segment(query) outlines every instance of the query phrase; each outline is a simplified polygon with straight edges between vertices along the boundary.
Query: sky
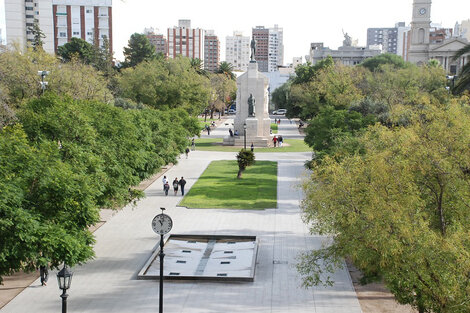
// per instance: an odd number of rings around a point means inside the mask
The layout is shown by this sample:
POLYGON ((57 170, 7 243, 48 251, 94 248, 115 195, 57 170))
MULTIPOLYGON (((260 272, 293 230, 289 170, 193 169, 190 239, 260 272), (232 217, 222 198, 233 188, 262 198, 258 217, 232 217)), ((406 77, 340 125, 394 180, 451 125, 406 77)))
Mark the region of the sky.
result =
MULTIPOLYGON (((179 19, 190 19, 192 28, 213 29, 221 42, 221 60, 225 60, 225 37, 232 35, 234 30, 242 31, 245 36, 251 36, 251 29, 256 26, 272 27, 277 24, 284 29, 284 63, 291 63, 293 57, 306 56, 309 52, 310 42, 324 42, 325 46, 335 49, 342 45, 343 35, 342 31, 346 32, 362 46, 366 46, 367 28, 378 27, 394 27, 395 23, 403 21, 410 24, 413 0, 296 0, 289 1, 269 0, 238 0, 234 1, 214 0, 179 0, 175 1, 135 0, 113 0, 113 43, 116 59, 123 60, 122 49, 127 45, 130 35, 136 32, 142 33, 145 27, 158 28, 161 33, 166 34, 167 28, 177 25, 179 19)), ((441 23, 443 27, 453 28, 456 21, 470 19, 470 0, 434 0, 431 9, 432 23, 441 23)), ((0 28, 5 29, 2 24, 4 17, 3 0, 0 0, 0 28)))

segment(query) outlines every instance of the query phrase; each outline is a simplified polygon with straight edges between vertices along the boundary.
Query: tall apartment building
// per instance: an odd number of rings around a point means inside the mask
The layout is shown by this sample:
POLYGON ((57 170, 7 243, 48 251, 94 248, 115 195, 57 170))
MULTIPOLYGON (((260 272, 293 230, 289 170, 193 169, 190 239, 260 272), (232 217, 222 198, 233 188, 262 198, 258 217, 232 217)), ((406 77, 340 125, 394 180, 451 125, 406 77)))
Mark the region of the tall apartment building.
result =
POLYGON ((234 70, 239 71, 247 71, 250 58, 250 37, 246 36, 243 36, 242 32, 234 31, 232 36, 226 36, 226 62, 232 64, 234 70))
POLYGON ((398 27, 392 28, 367 28, 367 46, 382 45, 383 51, 394 54, 397 54, 398 48, 397 50, 398 42, 398 27))
POLYGON ((277 71, 278 67, 283 65, 284 52, 283 39, 283 29, 275 25, 274 28, 266 28, 263 26, 257 26, 252 29, 252 34, 256 44, 255 60, 257 61, 259 70, 262 72, 270 72, 277 71))
POLYGON ((268 71, 273 72, 278 71, 278 66, 283 66, 284 60, 283 32, 283 28, 279 28, 276 23, 273 28, 269 28, 269 40, 268 63, 268 71))
POLYGON ((112 0, 5 0, 6 26, 6 31, 8 44, 17 43, 22 47, 24 47, 33 40, 33 35, 29 29, 36 21, 45 36, 43 48, 47 52, 52 53, 57 52, 58 47, 70 41, 73 36, 101 46, 105 37, 109 40, 111 52, 113 39, 112 28, 112 0))
POLYGON ((218 70, 220 61, 220 42, 217 36, 215 35, 213 30, 208 30, 205 32, 204 43, 204 69, 211 72, 215 72, 218 70))
POLYGON ((150 28, 145 28, 144 31, 145 36, 149 39, 149 41, 155 48, 155 50, 158 55, 160 53, 167 57, 167 52, 168 48, 167 45, 167 41, 163 34, 159 33, 158 29, 150 28))
POLYGON ((172 28, 168 28, 167 32, 168 46, 168 51, 167 53, 170 58, 174 58, 178 55, 180 55, 192 58, 197 58, 204 61, 204 39, 205 31, 199 28, 191 29, 191 20, 179 20, 178 25, 172 28))
POLYGON ((3 39, 2 32, 2 28, 0 28, 0 45, 3 45, 4 44, 3 39))

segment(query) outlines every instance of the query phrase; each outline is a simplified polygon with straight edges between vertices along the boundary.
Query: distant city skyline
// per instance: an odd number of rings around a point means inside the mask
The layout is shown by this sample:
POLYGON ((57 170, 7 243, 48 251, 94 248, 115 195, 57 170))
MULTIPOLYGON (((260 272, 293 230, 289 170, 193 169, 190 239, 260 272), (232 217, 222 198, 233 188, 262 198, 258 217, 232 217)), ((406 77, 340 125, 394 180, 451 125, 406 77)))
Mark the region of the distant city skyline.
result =
MULTIPOLYGON (((408 25, 411 20, 413 0, 397 0, 393 1, 373 0, 352 1, 338 0, 315 2, 304 0, 290 3, 285 1, 282 7, 275 2, 263 0, 253 1, 241 0, 229 3, 212 0, 189 1, 165 2, 146 0, 113 0, 113 32, 115 57, 119 60, 123 60, 122 49, 126 46, 131 33, 142 33, 146 27, 158 28, 161 33, 165 34, 167 29, 177 25, 179 19, 190 19, 192 27, 213 30, 221 42, 221 61, 225 60, 225 37, 233 35, 233 31, 242 31, 244 36, 251 36, 252 28, 259 26, 272 27, 277 24, 284 29, 284 63, 292 63, 292 58, 308 55, 311 42, 323 42, 326 46, 335 49, 341 45, 344 38, 342 31, 346 32, 354 39, 358 39, 359 46, 366 46, 367 28, 382 27, 394 27, 395 23, 403 21, 408 25)), ((431 11, 432 23, 441 23, 443 27, 453 28, 456 23, 470 18, 470 0, 434 0, 431 11)), ((5 32, 4 0, 0 0, 0 27, 3 31, 3 37, 8 36, 5 32)))

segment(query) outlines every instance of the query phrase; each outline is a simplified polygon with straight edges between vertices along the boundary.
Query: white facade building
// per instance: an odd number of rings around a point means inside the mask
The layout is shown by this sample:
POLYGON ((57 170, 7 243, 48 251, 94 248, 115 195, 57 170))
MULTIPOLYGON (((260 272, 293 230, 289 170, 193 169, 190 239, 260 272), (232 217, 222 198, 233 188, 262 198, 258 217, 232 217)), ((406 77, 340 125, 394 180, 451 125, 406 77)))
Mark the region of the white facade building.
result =
POLYGON ((269 28, 269 32, 268 55, 268 72, 273 72, 277 71, 279 66, 283 66, 284 60, 284 56, 283 33, 283 29, 279 28, 276 23, 273 28, 269 28))
POLYGON ((5 0, 6 26, 7 43, 12 44, 17 43, 21 47, 26 47, 28 43, 34 39, 29 28, 37 21, 41 30, 45 35, 43 48, 47 52, 52 53, 57 52, 58 47, 70 41, 72 37, 80 38, 92 43, 102 45, 104 36, 108 38, 110 45, 110 49, 112 52, 112 0, 5 0))
POLYGON ((247 71, 251 53, 250 46, 250 37, 246 36, 243 36, 242 32, 234 31, 232 36, 226 36, 226 62, 230 63, 235 71, 247 71))
POLYGON ((401 56, 402 58, 406 60, 407 59, 407 55, 406 54, 408 50, 407 47, 408 37, 408 33, 411 28, 410 26, 406 26, 404 22, 400 22, 395 25, 397 29, 397 55, 401 56))
POLYGON ((179 20, 178 25, 172 28, 168 28, 167 32, 168 46, 168 55, 170 58, 174 58, 178 55, 186 56, 190 58, 199 59, 203 62, 204 60, 204 43, 205 31, 199 28, 191 29, 191 20, 179 20))

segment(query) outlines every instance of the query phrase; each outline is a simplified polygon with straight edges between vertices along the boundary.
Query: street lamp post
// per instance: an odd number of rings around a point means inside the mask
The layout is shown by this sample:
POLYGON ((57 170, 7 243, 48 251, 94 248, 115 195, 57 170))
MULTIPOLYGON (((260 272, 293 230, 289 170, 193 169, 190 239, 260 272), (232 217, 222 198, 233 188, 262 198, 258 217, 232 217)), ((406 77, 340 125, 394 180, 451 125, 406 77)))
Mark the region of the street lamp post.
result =
POLYGON ((44 81, 45 76, 49 75, 51 73, 48 71, 38 71, 38 75, 42 76, 41 77, 41 83, 40 83, 42 91, 42 95, 44 94, 46 87, 48 84, 48 82, 44 81))
POLYGON ((62 300, 62 313, 66 313, 67 311, 67 299, 68 295, 66 292, 70 287, 73 275, 73 272, 69 271, 69 270, 64 262, 64 266, 63 269, 58 272, 57 275, 58 283, 59 287, 63 292, 61 296, 62 300))
POLYGON ((244 131, 244 150, 246 150, 246 130, 247 126, 245 121, 243 125, 244 131))
POLYGON ((445 88, 449 91, 449 94, 452 90, 453 91, 455 83, 455 81, 457 77, 457 75, 448 75, 446 76, 447 80, 451 82, 451 87, 447 88, 449 89, 445 88))

